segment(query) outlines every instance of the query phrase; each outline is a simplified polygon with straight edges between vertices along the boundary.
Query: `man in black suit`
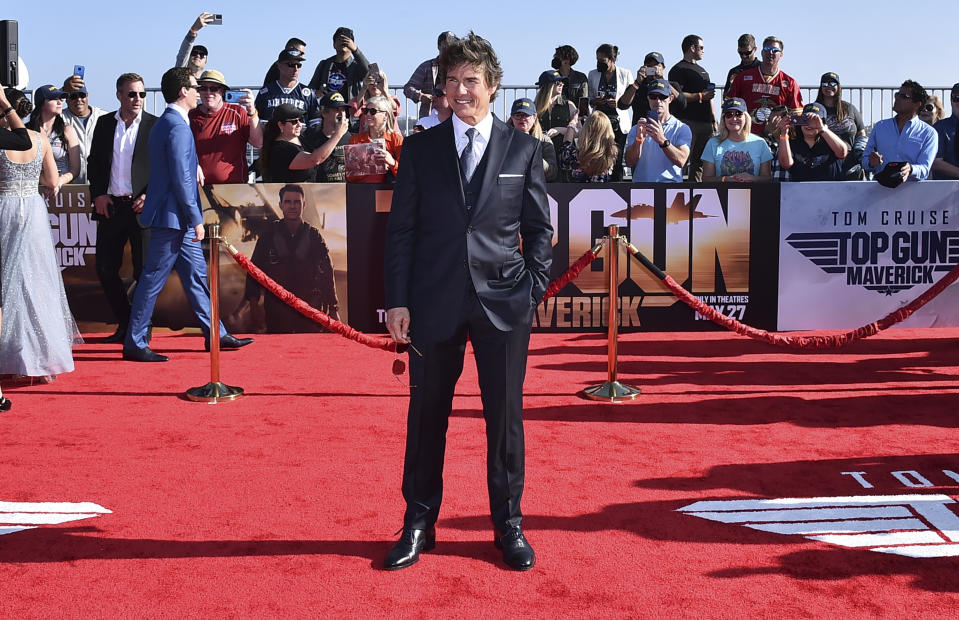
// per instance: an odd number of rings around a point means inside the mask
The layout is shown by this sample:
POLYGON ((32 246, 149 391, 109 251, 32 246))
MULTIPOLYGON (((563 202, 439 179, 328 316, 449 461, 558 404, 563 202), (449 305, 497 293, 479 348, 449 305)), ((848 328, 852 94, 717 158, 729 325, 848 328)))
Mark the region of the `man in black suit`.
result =
POLYGON ((143 266, 143 235, 137 216, 142 210, 148 181, 150 165, 148 147, 149 133, 157 117, 142 110, 146 93, 142 77, 134 73, 126 73, 117 78, 117 98, 121 106, 115 113, 102 115, 97 121, 90 147, 87 170, 94 207, 94 217, 98 222, 96 250, 96 268, 102 286, 118 324, 117 331, 103 341, 122 344, 130 317, 130 304, 120 276, 124 247, 130 242, 134 280, 139 281, 143 266))
POLYGON ((496 532, 494 540, 508 566, 518 570, 532 569, 536 558, 523 533, 520 504, 524 483, 524 446, 522 416, 522 392, 533 312, 547 288, 552 255, 552 236, 539 141, 491 116, 489 108, 503 76, 496 54, 487 41, 472 33, 451 43, 440 56, 441 74, 446 76, 445 91, 454 115, 433 129, 410 136, 404 144, 388 227, 385 266, 387 326, 396 343, 411 343, 410 366, 411 393, 402 491, 406 504, 403 535, 386 557, 385 569, 392 570, 408 567, 435 544, 435 526, 441 502, 445 437, 456 382, 462 371, 467 337, 472 343, 476 360, 488 441, 487 476, 491 516, 496 532))

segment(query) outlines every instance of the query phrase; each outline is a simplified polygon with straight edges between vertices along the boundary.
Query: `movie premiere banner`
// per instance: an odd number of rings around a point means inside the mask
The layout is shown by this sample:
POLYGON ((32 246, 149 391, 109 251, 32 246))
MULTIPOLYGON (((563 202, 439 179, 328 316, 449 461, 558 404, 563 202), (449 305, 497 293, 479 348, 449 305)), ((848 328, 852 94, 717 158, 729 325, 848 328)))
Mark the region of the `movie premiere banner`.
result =
MULTIPOLYGON (((307 234, 296 237, 297 243, 285 243, 275 227, 285 216, 278 192, 285 184, 233 184, 208 186, 200 194, 205 223, 220 222, 222 237, 255 261, 260 268, 275 275, 280 284, 345 322, 349 321, 347 263, 346 184, 302 184, 302 203, 288 214, 305 224, 307 234), (283 269, 293 261, 296 267, 283 269)), ((52 237, 70 305, 81 331, 104 331, 105 325, 116 322, 103 294, 97 273, 95 257, 97 222, 92 219, 92 203, 87 185, 67 185, 48 208, 52 237)), ((274 318, 277 308, 266 292, 253 285, 244 271, 225 252, 220 255, 220 298, 221 318, 229 330, 239 333, 261 333, 269 331, 310 331, 314 324, 296 326, 298 315, 274 318)), ((177 329, 200 326, 190 308, 178 276, 172 272, 157 301, 152 321, 155 326, 177 329)), ((125 247, 121 277, 131 291, 134 284, 130 248, 125 247)), ((209 242, 203 241, 203 248, 208 257, 209 242)))
MULTIPOLYGON (((636 185, 624 183, 599 185, 549 184, 548 191, 551 221, 554 229, 552 279, 561 275, 602 237, 611 223, 619 226, 622 234, 678 282, 717 310, 760 328, 775 329, 776 314, 779 184, 759 184, 732 188, 720 185, 636 185)), ((384 332, 383 251, 392 192, 387 186, 347 185, 349 246, 351 326, 366 332, 384 332)), ((619 328, 624 331, 713 329, 717 327, 676 300, 664 285, 622 250, 616 299, 619 328)), ((534 317, 534 330, 579 332, 606 330, 608 315, 608 280, 605 249, 599 258, 554 297, 539 305, 534 317)))
MULTIPOLYGON (((892 190, 875 183, 797 183, 781 185, 781 214, 778 329, 782 331, 818 329, 852 329, 875 321, 914 300, 959 263, 959 183, 952 181, 908 182, 892 190)), ((899 326, 905 327, 959 326, 959 284, 952 285, 899 326)))

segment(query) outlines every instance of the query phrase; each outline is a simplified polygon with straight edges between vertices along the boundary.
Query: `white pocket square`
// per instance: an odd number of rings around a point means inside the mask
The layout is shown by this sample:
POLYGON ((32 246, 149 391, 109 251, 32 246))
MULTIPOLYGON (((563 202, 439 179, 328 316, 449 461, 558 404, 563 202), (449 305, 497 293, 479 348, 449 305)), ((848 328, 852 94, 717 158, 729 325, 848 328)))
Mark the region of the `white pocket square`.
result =
POLYGON ((522 177, 525 175, 521 174, 503 173, 498 175, 501 178, 515 178, 522 177))

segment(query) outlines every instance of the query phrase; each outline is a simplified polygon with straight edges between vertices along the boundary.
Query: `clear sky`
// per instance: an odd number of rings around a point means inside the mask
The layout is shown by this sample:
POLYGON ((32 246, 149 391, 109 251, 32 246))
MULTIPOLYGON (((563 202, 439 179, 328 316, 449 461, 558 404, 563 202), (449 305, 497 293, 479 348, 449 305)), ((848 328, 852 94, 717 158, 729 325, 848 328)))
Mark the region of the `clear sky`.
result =
POLYGON ((947 86, 959 81, 959 1, 921 5, 888 1, 786 4, 770 2, 671 2, 649 5, 637 2, 527 2, 487 0, 468 12, 466 3, 355 1, 340 2, 288 0, 284 2, 236 0, 166 0, 162 3, 118 2, 114 0, 46 1, 34 5, 26 1, 5 7, 3 18, 19 20, 20 54, 28 66, 31 89, 46 83, 60 84, 77 63, 85 66, 92 104, 113 110, 116 106, 114 81, 119 74, 130 71, 144 75, 148 87, 158 87, 161 74, 172 65, 184 34, 202 10, 223 14, 224 25, 203 28, 197 41, 210 49, 208 68, 221 70, 232 84, 257 84, 289 36, 298 36, 309 43, 302 79, 307 82, 319 60, 332 54, 332 33, 340 24, 353 28, 359 48, 386 72, 391 86, 402 86, 420 61, 435 55, 436 34, 448 29, 461 35, 471 29, 493 42, 505 71, 504 85, 532 84, 549 63, 556 45, 572 44, 581 56, 576 68, 585 73, 595 66, 595 48, 605 41, 620 47, 619 63, 635 71, 648 51, 662 51, 669 67, 681 58, 680 43, 684 35, 694 33, 703 37, 707 52, 702 63, 715 82, 722 83, 729 68, 737 63, 736 38, 749 31, 759 39, 773 33, 785 42, 781 68, 805 85, 817 83, 823 71, 837 71, 844 85, 896 86, 908 77, 928 86, 947 86))

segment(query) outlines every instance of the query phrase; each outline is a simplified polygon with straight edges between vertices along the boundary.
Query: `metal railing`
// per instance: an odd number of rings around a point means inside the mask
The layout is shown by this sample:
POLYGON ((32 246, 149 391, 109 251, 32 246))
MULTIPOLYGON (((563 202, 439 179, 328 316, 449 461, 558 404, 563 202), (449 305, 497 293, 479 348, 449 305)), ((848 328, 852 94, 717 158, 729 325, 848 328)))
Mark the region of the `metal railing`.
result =
MULTIPOLYGON (((842 98, 857 107, 861 114, 864 125, 868 129, 879 120, 892 116, 892 101, 899 86, 843 86, 842 98)), ((537 88, 533 85, 504 85, 500 89, 496 98, 491 105, 494 112, 500 119, 505 119, 514 100, 521 97, 535 98, 537 88)), ((390 88, 391 93, 401 100, 403 112, 398 120, 398 125, 403 135, 408 135, 417 121, 419 104, 405 97, 401 87, 390 88)), ((166 106, 158 88, 146 88, 148 95, 144 108, 155 114, 161 113, 166 106)), ((947 117, 950 109, 949 98, 951 86, 925 87, 929 95, 937 95, 943 103, 947 117)), ((801 86, 803 101, 807 103, 815 100, 819 86, 801 86)), ((248 88, 256 92, 260 87, 237 87, 248 88)))

